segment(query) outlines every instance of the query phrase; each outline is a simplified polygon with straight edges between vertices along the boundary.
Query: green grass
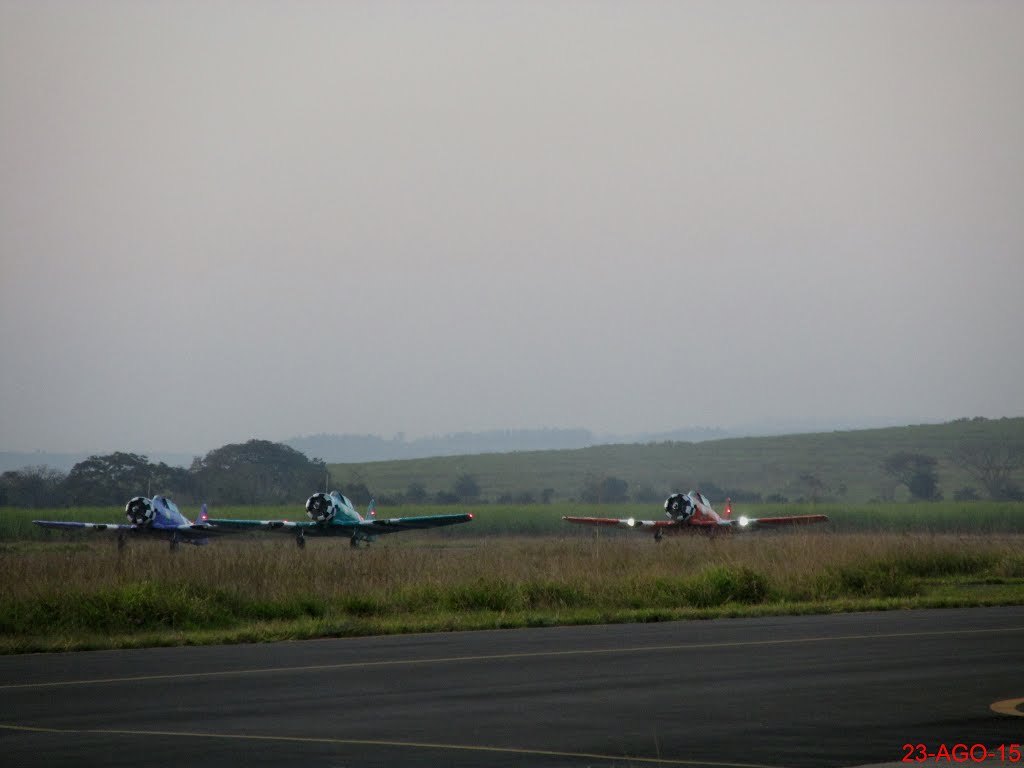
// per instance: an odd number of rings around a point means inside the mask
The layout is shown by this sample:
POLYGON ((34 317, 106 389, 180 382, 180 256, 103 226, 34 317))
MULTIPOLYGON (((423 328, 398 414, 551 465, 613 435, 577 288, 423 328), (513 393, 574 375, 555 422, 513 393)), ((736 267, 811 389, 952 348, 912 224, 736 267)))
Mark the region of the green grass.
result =
POLYGON ((766 536, 676 537, 656 544, 646 537, 610 535, 432 537, 428 535, 395 536, 354 552, 340 540, 313 540, 300 552, 287 536, 220 540, 204 548, 185 547, 173 556, 162 542, 133 542, 120 554, 111 538, 84 537, 86 541, 8 542, 0 555, 0 652, 254 641, 391 633, 865 610, 1024 603, 1024 534, 1003 534, 847 532, 800 530, 766 536))

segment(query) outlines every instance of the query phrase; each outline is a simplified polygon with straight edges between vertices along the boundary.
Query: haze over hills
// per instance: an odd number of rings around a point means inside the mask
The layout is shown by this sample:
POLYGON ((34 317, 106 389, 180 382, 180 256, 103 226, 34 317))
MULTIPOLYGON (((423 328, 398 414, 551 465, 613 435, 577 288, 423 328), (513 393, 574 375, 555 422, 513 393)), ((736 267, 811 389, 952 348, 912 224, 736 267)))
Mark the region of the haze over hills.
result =
POLYGON ((119 450, 146 455, 151 462, 164 463, 170 466, 188 467, 194 458, 201 453, 179 453, 136 451, 118 448, 111 450, 97 450, 89 453, 81 452, 58 452, 36 451, 30 452, 0 451, 0 472, 4 472, 29 467, 38 467, 43 466, 67 472, 76 464, 94 455, 105 455, 119 450))
MULTIPOLYGON (((401 432, 389 438, 380 435, 324 433, 293 437, 280 441, 313 458, 319 458, 328 463, 342 464, 512 452, 577 449, 606 445, 642 444, 656 442, 696 443, 727 438, 773 436, 896 426, 902 426, 896 422, 825 424, 810 421, 801 423, 776 423, 764 422, 727 428, 698 426, 683 427, 667 431, 620 434, 597 433, 585 428, 498 429, 479 431, 468 431, 408 438, 401 432)), ((66 472, 89 456, 122 451, 146 455, 153 463, 162 462, 172 466, 188 467, 194 459, 219 446, 210 446, 190 453, 149 450, 135 446, 119 446, 90 452, 0 451, 0 472, 29 467, 46 466, 66 472)))
POLYGON ((687 426, 665 431, 651 431, 619 434, 594 432, 584 428, 499 429, 450 433, 407 439, 402 432, 389 439, 378 435, 334 434, 325 433, 291 438, 281 441, 312 458, 318 458, 330 463, 354 463, 525 451, 562 450, 586 448, 604 445, 620 445, 671 442, 694 443, 740 437, 762 437, 902 426, 906 424, 895 420, 853 421, 824 423, 814 420, 778 422, 764 421, 731 427, 687 426))
MULTIPOLYGON (((313 458, 318 458, 330 463, 352 463, 533 450, 552 450, 582 448, 596 445, 670 440, 692 442, 736 436, 727 430, 707 427, 689 427, 661 433, 639 433, 632 435, 600 435, 586 429, 543 428, 539 429, 500 429, 472 432, 468 431, 408 439, 401 433, 389 438, 372 434, 319 434, 295 437, 280 441, 313 458)), ((172 453, 127 447, 90 452, 0 451, 0 472, 31 466, 46 466, 65 471, 92 455, 111 453, 118 450, 146 455, 152 461, 185 468, 197 457, 218 446, 212 446, 194 453, 172 453)))
POLYGON ((454 433, 416 438, 408 440, 401 434, 389 439, 376 435, 355 435, 321 434, 287 439, 285 443, 311 457, 319 458, 329 463, 354 463, 370 461, 385 461, 446 456, 523 451, 576 449, 606 444, 637 443, 655 441, 697 442, 731 436, 727 430, 716 428, 690 427, 662 433, 640 433, 632 435, 598 435, 586 429, 512 429, 454 433))

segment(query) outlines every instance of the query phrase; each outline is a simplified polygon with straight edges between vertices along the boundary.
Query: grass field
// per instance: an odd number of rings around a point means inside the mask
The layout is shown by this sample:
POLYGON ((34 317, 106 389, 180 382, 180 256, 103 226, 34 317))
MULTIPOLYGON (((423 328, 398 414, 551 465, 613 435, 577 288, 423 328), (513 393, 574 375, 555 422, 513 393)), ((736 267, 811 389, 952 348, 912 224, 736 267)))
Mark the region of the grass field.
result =
MULTIPOLYGON (((558 519, 567 512, 656 515, 657 509, 588 508, 566 505, 480 509, 473 524, 392 536, 354 551, 344 539, 314 539, 300 551, 287 536, 263 535, 221 539, 206 547, 184 547, 172 556, 165 542, 134 541, 120 554, 110 534, 72 535, 36 530, 21 511, 0 510, 0 652, 254 641, 386 633, 900 608, 1024 603, 1024 505, 900 505, 827 510, 835 519, 830 525, 786 532, 722 537, 680 536, 656 544, 649 537, 570 526, 558 519)), ((49 511, 31 516, 62 519, 120 520, 121 510, 49 511)), ((758 508, 750 513, 811 510, 758 508)), ((219 510, 236 516, 252 516, 247 510, 219 510)))
MULTIPOLYGON (((386 633, 967 605, 1024 604, 1024 503, 956 502, 924 503, 866 503, 893 491, 880 468, 883 457, 903 449, 935 456, 946 495, 971 481, 948 457, 965 439, 1019 441, 1024 435, 1024 418, 789 437, 600 447, 581 450, 453 457, 332 467, 331 477, 343 491, 346 483, 364 482, 378 494, 400 494, 415 481, 432 493, 449 488, 462 473, 475 475, 487 500, 508 493, 556 489, 551 505, 378 506, 379 517, 474 512, 472 524, 383 537, 371 546, 353 550, 345 539, 313 539, 300 551, 287 534, 241 535, 170 553, 166 541, 133 541, 120 553, 110 532, 54 532, 31 525, 33 519, 123 523, 123 507, 34 510, 0 508, 0 653, 221 642, 244 642, 386 633), (661 504, 589 505, 571 501, 589 477, 607 475, 628 480, 631 489, 685 490, 711 480, 721 486, 797 497, 797 477, 812 472, 850 504, 733 504, 736 517, 826 513, 831 522, 805 529, 717 537, 679 536, 656 544, 651 536, 565 524, 564 515, 661 519, 661 504)), ((212 508, 213 517, 305 520, 302 499, 286 507, 212 508)))

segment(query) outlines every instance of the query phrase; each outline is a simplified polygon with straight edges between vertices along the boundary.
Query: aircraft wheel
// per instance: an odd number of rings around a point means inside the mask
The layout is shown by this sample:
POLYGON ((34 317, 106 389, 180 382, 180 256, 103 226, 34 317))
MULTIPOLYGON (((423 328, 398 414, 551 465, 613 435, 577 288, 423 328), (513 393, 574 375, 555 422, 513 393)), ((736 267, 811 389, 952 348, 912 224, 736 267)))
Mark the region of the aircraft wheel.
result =
POLYGON ((354 548, 358 548, 359 546, 359 541, 357 537, 352 537, 350 541, 350 546, 354 548))
POLYGON ((125 547, 127 542, 127 538, 125 534, 119 533, 117 540, 117 545, 118 551, 122 551, 125 547))
POLYGON ((296 544, 299 549, 304 549, 306 545, 306 541, 303 535, 296 537, 296 544))
POLYGON ((180 542, 176 539, 172 539, 170 543, 170 552, 178 552, 180 542))

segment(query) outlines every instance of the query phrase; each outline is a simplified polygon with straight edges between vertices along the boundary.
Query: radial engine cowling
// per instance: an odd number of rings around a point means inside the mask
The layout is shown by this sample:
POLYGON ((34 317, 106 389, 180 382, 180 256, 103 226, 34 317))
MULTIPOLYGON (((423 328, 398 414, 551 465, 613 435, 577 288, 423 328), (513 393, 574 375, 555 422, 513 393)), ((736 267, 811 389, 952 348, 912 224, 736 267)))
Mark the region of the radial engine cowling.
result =
POLYGON ((326 522, 332 519, 335 514, 335 508, 330 498, 324 493, 317 493, 307 499, 306 508, 308 517, 315 522, 326 522))
POLYGON ((155 517, 155 509, 150 499, 140 496, 131 498, 126 506, 125 511, 126 516, 131 523, 137 525, 146 525, 152 522, 155 517))
POLYGON ((678 493, 672 495, 667 498, 664 505, 666 512, 672 519, 685 521, 690 518, 694 512, 694 508, 692 502, 685 494, 678 493))

